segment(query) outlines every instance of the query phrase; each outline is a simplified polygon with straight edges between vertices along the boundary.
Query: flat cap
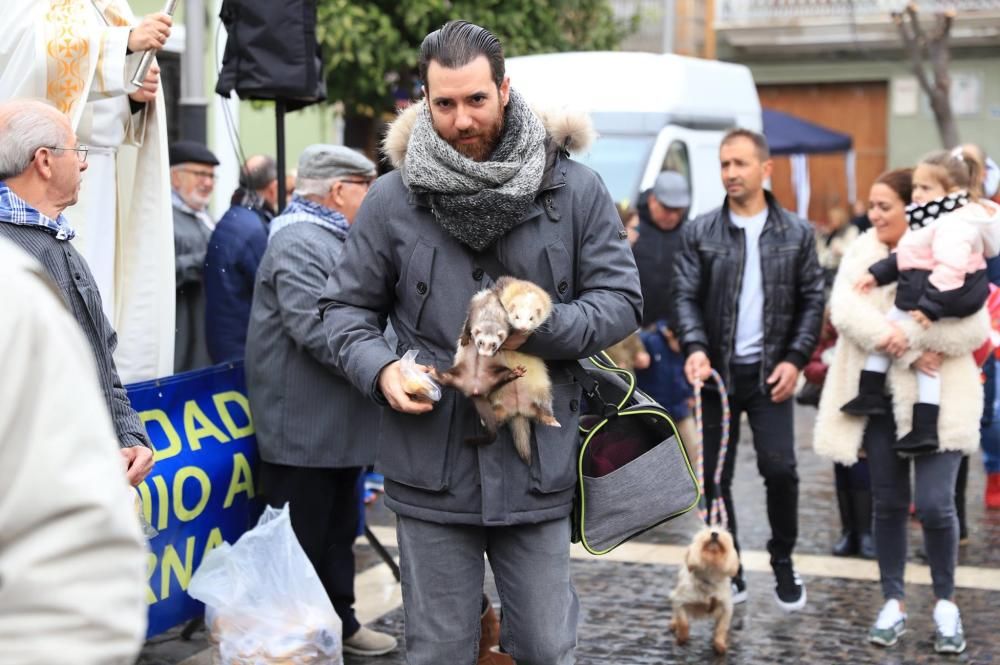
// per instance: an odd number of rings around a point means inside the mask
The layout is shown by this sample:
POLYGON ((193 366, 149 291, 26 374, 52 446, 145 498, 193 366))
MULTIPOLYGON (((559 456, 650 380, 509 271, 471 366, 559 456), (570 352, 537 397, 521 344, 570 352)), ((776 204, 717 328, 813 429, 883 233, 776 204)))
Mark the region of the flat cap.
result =
POLYGON ((173 143, 169 147, 169 164, 172 166, 183 163, 193 163, 213 165, 218 165, 219 161, 213 153, 203 144, 196 141, 188 140, 181 140, 173 143))
POLYGON ((665 207, 677 209, 684 209, 689 207, 691 202, 689 186, 683 175, 675 171, 664 171, 657 176, 652 189, 654 197, 665 207))
POLYGON ((347 176, 357 176, 370 177, 375 175, 376 168, 375 164, 359 152, 353 149, 338 145, 324 144, 314 144, 305 149, 299 158, 297 177, 301 179, 316 180, 338 179, 347 176))

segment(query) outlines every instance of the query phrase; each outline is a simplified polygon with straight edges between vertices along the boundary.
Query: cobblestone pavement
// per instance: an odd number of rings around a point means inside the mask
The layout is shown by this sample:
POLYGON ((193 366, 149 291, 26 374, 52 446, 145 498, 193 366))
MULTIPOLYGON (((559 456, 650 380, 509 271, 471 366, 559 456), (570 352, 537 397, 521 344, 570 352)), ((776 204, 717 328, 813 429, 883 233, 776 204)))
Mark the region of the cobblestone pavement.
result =
MULTIPOLYGON (((917 663, 1000 663, 1000 591, 960 588, 956 599, 962 609, 969 649, 962 656, 942 657, 933 654, 931 612, 933 601, 930 586, 911 584, 906 587, 910 629, 895 648, 882 649, 866 644, 865 634, 881 602, 878 581, 837 578, 835 568, 827 575, 806 577, 809 601, 804 611, 789 615, 779 609, 773 599, 773 577, 768 573, 748 572, 749 601, 736 609, 731 637, 731 653, 725 658, 716 658, 710 648, 710 624, 695 624, 690 645, 676 648, 667 629, 669 618, 667 595, 676 580, 676 566, 614 562, 595 557, 573 560, 574 581, 582 603, 577 660, 581 665, 644 665, 682 663, 875 663, 889 665, 917 663)), ((840 530, 833 489, 832 465, 811 452, 812 409, 797 407, 797 428, 801 485, 799 542, 797 553, 827 555, 840 530)), ((979 455, 972 457, 968 501, 971 542, 960 550, 960 565, 989 568, 1000 581, 1000 511, 986 512, 982 506, 984 476, 979 455)), ((764 514, 764 485, 757 474, 752 445, 748 438, 740 444, 735 492, 743 546, 748 550, 764 550, 770 533, 764 514)), ((139 661, 141 665, 173 665, 206 648, 204 633, 199 631, 189 643, 176 638, 176 631, 149 643, 139 661)), ((638 540, 649 543, 686 545, 697 524, 695 517, 686 517, 642 535, 638 540)), ((402 609, 396 608, 379 618, 372 626, 402 637, 402 609)), ((406 663, 402 651, 379 658, 346 658, 345 665, 394 665, 406 663)), ((382 564, 368 545, 358 545, 358 572, 382 564)), ((372 525, 392 526, 394 517, 379 504, 369 510, 369 520, 372 525)), ((919 524, 911 523, 911 561, 919 562, 915 551, 921 540, 919 524)), ((486 588, 495 595, 490 579, 486 588)))

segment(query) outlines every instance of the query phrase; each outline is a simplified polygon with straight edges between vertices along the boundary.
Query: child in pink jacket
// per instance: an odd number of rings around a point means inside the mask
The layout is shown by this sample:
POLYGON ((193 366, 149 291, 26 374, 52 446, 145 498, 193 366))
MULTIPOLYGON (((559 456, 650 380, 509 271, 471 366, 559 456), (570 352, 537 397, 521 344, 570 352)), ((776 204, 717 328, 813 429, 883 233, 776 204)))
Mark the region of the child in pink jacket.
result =
MULTIPOLYGON (((913 172, 913 202, 906 210, 911 229, 901 239, 894 253, 869 267, 869 273, 854 286, 863 291, 898 281, 894 307, 888 314, 890 321, 912 318, 925 327, 942 317, 970 317, 982 308, 989 294, 986 259, 1000 254, 1000 206, 986 200, 979 200, 974 189, 980 178, 978 162, 959 148, 951 152, 939 151, 924 157, 913 172)), ((895 451, 907 457, 938 450, 937 424, 940 399, 940 377, 918 370, 918 400, 913 409, 913 430, 896 442, 895 451)), ((841 407, 844 412, 854 415, 874 415, 890 413, 889 401, 884 394, 885 378, 892 357, 884 353, 872 353, 867 360, 859 382, 859 395, 841 407)))

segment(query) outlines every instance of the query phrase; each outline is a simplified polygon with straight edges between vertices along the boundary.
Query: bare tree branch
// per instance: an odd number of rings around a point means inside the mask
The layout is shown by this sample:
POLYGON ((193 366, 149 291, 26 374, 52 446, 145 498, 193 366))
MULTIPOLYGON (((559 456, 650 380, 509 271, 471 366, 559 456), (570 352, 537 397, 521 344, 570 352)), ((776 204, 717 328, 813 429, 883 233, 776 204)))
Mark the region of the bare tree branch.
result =
POLYGON ((911 67, 923 91, 928 97, 942 142, 948 148, 958 144, 959 140, 957 128, 951 107, 950 98, 951 81, 949 72, 950 64, 949 40, 951 27, 956 14, 953 9, 936 15, 933 28, 927 34, 923 31, 919 18, 916 3, 910 2, 902 12, 893 12, 892 17, 911 62, 911 67), (933 83, 929 78, 925 60, 930 60, 930 66, 933 73, 933 83))
POLYGON ((923 50, 917 36, 922 34, 913 4, 907 6, 905 13, 894 13, 893 18, 901 37, 904 46, 909 55, 911 62, 911 67, 921 87, 928 96, 932 96, 934 91, 923 65, 923 50))

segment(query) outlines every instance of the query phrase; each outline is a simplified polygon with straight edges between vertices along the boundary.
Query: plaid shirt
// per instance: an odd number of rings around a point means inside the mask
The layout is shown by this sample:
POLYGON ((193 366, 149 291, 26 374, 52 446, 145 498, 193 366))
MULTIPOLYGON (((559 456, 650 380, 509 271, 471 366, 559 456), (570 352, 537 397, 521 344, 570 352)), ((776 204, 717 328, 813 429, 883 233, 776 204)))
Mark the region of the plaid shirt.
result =
POLYGON ((51 233, 59 240, 70 240, 75 236, 75 232, 64 215, 59 214, 57 218, 53 219, 43 214, 19 197, 8 187, 4 181, 0 181, 0 222, 4 222, 19 225, 42 227, 51 233))

